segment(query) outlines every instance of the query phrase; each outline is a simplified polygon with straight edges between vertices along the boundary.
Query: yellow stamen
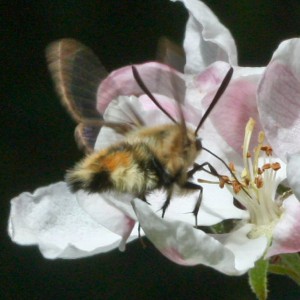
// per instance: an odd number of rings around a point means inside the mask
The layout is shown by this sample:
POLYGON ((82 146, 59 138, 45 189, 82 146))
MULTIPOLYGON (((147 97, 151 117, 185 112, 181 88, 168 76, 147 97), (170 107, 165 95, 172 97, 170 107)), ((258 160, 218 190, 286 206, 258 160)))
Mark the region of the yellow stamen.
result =
MULTIPOLYGON (((265 134, 260 131, 258 138, 258 144, 254 151, 252 158, 249 151, 250 143, 254 128, 255 122, 251 117, 246 126, 243 147, 243 156, 244 168, 240 174, 235 174, 235 179, 223 178, 220 182, 220 186, 226 185, 229 186, 234 196, 249 212, 250 220, 249 222, 255 225, 259 230, 258 235, 262 234, 260 228, 266 229, 269 225, 271 229, 281 216, 281 208, 275 201, 274 197, 276 186, 276 171, 280 169, 281 165, 277 162, 272 162, 272 148, 267 145, 263 145, 265 138, 265 134), (264 164, 259 167, 259 161, 263 151, 264 157, 264 164)), ((231 170, 235 170, 234 165, 230 164, 231 170)))
POLYGON ((260 131, 262 132, 259 132, 258 141, 258 145, 255 150, 254 159, 254 172, 255 174, 254 177, 257 173, 258 175, 258 161, 260 152, 265 138, 265 136, 264 132, 260 131))
POLYGON ((250 177, 250 173, 248 151, 250 143, 251 138, 255 124, 255 123, 254 119, 250 118, 246 126, 245 130, 245 134, 243 146, 243 158, 245 169, 245 177, 250 177))

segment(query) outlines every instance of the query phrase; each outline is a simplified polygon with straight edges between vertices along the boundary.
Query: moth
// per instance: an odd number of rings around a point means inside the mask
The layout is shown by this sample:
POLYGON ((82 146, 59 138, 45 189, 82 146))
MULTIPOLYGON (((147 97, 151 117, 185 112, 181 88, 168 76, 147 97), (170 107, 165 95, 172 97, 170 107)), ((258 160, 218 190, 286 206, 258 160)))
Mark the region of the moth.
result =
POLYGON ((158 188, 166 191, 167 196, 162 208, 163 217, 174 193, 187 193, 191 191, 199 190, 199 195, 193 211, 197 227, 197 216, 202 199, 203 189, 201 185, 190 180, 194 173, 203 169, 208 165, 211 174, 219 176, 213 167, 207 162, 200 165, 194 162, 203 149, 201 139, 198 135, 199 130, 213 108, 219 100, 227 87, 233 74, 234 69, 230 68, 207 110, 200 120, 196 129, 189 128, 185 121, 180 103, 177 103, 179 121, 170 115, 159 103, 139 74, 137 67, 132 66, 133 77, 141 89, 170 120, 167 124, 150 126, 144 125, 141 116, 136 115, 133 108, 129 108, 138 121, 134 124, 106 122, 96 109, 96 92, 101 81, 107 74, 104 68, 92 51, 77 41, 69 39, 63 39, 50 45, 47 50, 47 59, 52 77, 61 100, 78 124, 75 131, 76 140, 80 146, 85 148, 88 154, 71 169, 67 171, 66 182, 72 191, 84 190, 89 193, 101 193, 109 191, 114 191, 131 194, 136 197, 146 201, 147 195, 158 188), (96 136, 102 126, 107 126, 124 135, 123 139, 99 151, 93 151, 96 136))

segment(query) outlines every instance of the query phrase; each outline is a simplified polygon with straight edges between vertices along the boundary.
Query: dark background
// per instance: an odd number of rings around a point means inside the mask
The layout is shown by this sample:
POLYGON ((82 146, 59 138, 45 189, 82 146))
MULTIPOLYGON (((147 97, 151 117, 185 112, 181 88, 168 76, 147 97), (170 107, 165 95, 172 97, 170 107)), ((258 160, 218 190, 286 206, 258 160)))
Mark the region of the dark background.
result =
MULTIPOLYGON (((1 32, 0 54, 2 95, 0 100, 1 140, 0 154, 1 184, 1 204, 0 290, 0 299, 187 299, 256 299, 247 286, 247 277, 228 277, 204 267, 184 267, 173 264, 159 254, 151 245, 145 251, 137 241, 129 245, 125 253, 114 251, 106 254, 78 260, 45 260, 35 247, 23 247, 13 244, 8 237, 6 231, 10 199, 25 190, 31 191, 38 187, 62 180, 65 170, 81 157, 73 139, 74 124, 61 106, 55 94, 45 65, 44 50, 49 42, 62 37, 73 37, 83 42, 96 52, 109 71, 122 66, 154 59, 157 41, 164 34, 181 44, 187 15, 182 5, 164 0, 123 1, 111 0, 70 1, 54 0, 37 1, 1 1, 1 32)), ((237 42, 240 65, 258 66, 267 64, 273 52, 281 40, 300 35, 300 2, 296 0, 237 1, 233 0, 221 1, 206 0, 208 4, 231 31, 237 42)), ((290 279, 270 275, 270 299, 300 300, 300 290, 290 279)))

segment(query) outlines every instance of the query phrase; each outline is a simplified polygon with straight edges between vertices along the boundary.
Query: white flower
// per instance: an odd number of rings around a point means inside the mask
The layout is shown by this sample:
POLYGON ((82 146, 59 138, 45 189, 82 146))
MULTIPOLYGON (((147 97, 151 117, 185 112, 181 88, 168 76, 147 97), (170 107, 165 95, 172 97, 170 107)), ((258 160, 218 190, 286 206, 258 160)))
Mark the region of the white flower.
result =
MULTIPOLYGON (((298 100, 298 62, 295 55, 300 40, 296 39, 281 44, 267 68, 245 68, 237 66, 237 53, 234 41, 229 31, 218 20, 209 8, 200 1, 192 0, 182 0, 189 12, 184 45, 186 57, 185 75, 165 65, 156 63, 148 63, 137 66, 142 79, 164 108, 176 117, 176 109, 174 98, 182 103, 185 117, 189 126, 195 126, 221 83, 230 65, 234 65, 234 76, 227 90, 200 133, 204 146, 228 161, 234 161, 237 168, 242 166, 243 159, 240 150, 243 143, 245 126, 250 117, 256 120, 256 130, 254 136, 263 129, 266 133, 266 139, 271 145, 277 155, 284 161, 288 150, 281 146, 287 137, 289 141, 288 146, 294 146, 287 168, 290 183, 297 196, 299 181, 295 176, 298 163, 294 163, 297 156, 298 124, 300 119, 297 113, 298 100), (294 108, 288 114, 287 110, 291 106, 284 101, 289 101, 294 108), (283 68, 285 76, 279 76, 283 68), (292 129, 293 136, 289 135, 292 129)), ((131 205, 132 196, 113 193, 91 195, 81 192, 74 194, 70 193, 65 183, 58 183, 48 187, 38 189, 32 194, 24 193, 13 199, 9 223, 9 234, 14 241, 24 245, 37 244, 45 257, 52 258, 74 258, 91 255, 109 250, 118 246, 124 250, 126 240, 137 239, 137 218, 146 235, 163 254, 175 262, 186 265, 205 264, 227 274, 242 274, 252 267, 257 259, 263 256, 269 245, 270 237, 263 234, 255 238, 249 238, 248 234, 256 225, 246 224, 235 231, 225 234, 207 234, 200 230, 194 228, 194 218, 191 212, 198 195, 197 193, 183 197, 174 196, 163 220, 158 211, 165 198, 162 192, 158 191, 147 197, 151 207, 138 199, 133 200, 134 210, 131 205)), ((131 121, 132 117, 126 108, 128 102, 149 126, 169 121, 142 92, 132 75, 131 67, 125 67, 111 73, 99 86, 97 104, 98 111, 108 121, 122 122, 131 121)), ((249 220, 249 213, 233 206, 232 195, 228 190, 218 188, 214 185, 204 184, 204 198, 198 218, 199 225, 211 225, 230 218, 249 220)), ((288 198, 283 203, 281 210, 281 218, 277 221, 272 233, 273 239, 269 253, 286 245, 286 237, 290 238, 295 230, 294 221, 299 219, 299 204, 295 198, 288 198), (276 230, 282 226, 284 230, 276 230)), ((104 127, 100 133, 95 147, 96 151, 106 147, 123 137, 104 127)), ((198 159, 200 162, 210 161, 222 175, 225 167, 209 154, 203 152, 198 159)), ((270 196, 274 194, 275 184, 270 196)), ((195 174, 201 178, 203 174, 195 174)))

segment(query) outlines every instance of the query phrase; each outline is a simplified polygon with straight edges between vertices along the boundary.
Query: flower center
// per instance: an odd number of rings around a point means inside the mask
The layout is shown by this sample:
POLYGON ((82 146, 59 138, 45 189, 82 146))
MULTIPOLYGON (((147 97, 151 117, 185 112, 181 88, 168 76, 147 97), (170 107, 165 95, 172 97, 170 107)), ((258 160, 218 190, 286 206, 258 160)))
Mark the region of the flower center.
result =
POLYGON ((244 168, 241 174, 238 174, 235 169, 233 164, 230 166, 236 178, 229 180, 226 184, 233 194, 236 199, 249 211, 250 219, 250 223, 255 224, 255 228, 250 234, 252 238, 259 236, 264 233, 270 236, 273 228, 281 214, 280 206, 276 203, 275 198, 277 186, 276 177, 276 173, 280 168, 280 164, 272 160, 272 148, 263 144, 265 137, 264 133, 260 131, 258 138, 258 144, 252 155, 249 149, 250 143, 255 123, 254 119, 250 119, 246 125, 244 142, 243 147, 243 158, 244 168))

